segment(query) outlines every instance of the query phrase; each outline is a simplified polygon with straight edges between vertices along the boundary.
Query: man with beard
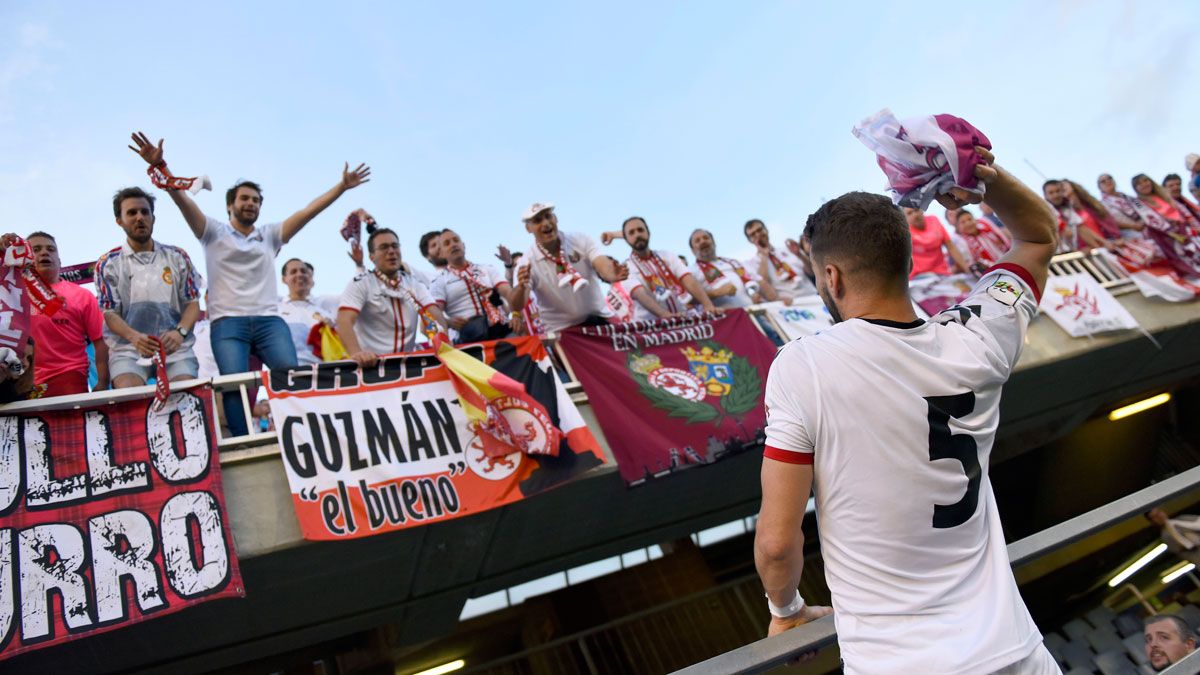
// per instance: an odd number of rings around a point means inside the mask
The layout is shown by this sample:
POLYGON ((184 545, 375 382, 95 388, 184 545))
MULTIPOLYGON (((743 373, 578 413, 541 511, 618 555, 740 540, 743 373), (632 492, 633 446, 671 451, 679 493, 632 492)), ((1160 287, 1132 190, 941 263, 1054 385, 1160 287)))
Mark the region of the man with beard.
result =
POLYGON ((126 243, 102 255, 95 267, 96 291, 105 322, 105 341, 109 348, 109 371, 114 389, 144 385, 157 373, 150 359, 162 348, 166 355, 166 373, 171 381, 196 378, 199 364, 193 352, 195 338, 191 332, 198 319, 201 281, 184 249, 153 240, 155 198, 140 188, 130 187, 118 191, 112 201, 117 223, 126 233, 126 243))
POLYGON ((709 313, 718 310, 702 286, 687 268, 679 256, 665 251, 651 249, 649 245, 650 234, 648 226, 643 218, 634 215, 622 223, 622 236, 633 251, 627 261, 630 274, 627 284, 630 295, 638 302, 634 306, 634 320, 645 321, 686 313, 692 303, 709 313))
POLYGON ((465 257, 465 245, 453 230, 445 230, 439 240, 438 250, 445 256, 446 266, 434 279, 430 287, 430 294, 445 314, 449 327, 457 331, 456 344, 498 339, 512 335, 510 321, 500 301, 508 301, 512 286, 494 266, 471 263, 465 257))
POLYGON ((420 321, 424 320, 430 330, 436 324, 444 327, 447 323, 444 315, 424 285, 419 283, 409 274, 403 273, 399 241, 395 233, 387 228, 378 228, 367 238, 367 252, 375 268, 370 272, 357 275, 343 292, 337 315, 338 332, 351 359, 363 366, 374 366, 381 355, 412 351, 416 345, 416 337, 420 321))
POLYGON ((629 275, 628 268, 601 253, 594 239, 580 233, 560 233, 553 203, 533 203, 522 216, 526 229, 534 238, 534 244, 522 258, 517 268, 517 282, 510 297, 510 307, 525 307, 530 292, 534 293, 544 331, 557 332, 574 325, 600 325, 608 323, 611 313, 606 306, 603 291, 600 286, 601 280, 611 284, 625 280, 629 275))
POLYGON ((804 273, 804 262, 791 251, 784 249, 777 249, 771 244, 769 232, 762 220, 752 219, 744 224, 744 235, 756 248, 756 255, 746 261, 747 267, 769 282, 781 299, 792 300, 799 297, 815 295, 816 290, 804 273))
MULTIPOLYGON (((370 169, 363 164, 351 171, 347 162, 338 184, 283 221, 255 227, 262 203, 262 188, 252 181, 240 181, 226 192, 228 223, 206 216, 185 190, 167 190, 192 231, 204 248, 208 281, 207 306, 213 354, 222 375, 249 371, 249 356, 253 353, 270 369, 297 366, 297 355, 287 326, 277 312, 277 292, 274 274, 276 255, 303 227, 347 191, 369 181, 370 169)), ((222 396, 226 420, 232 437, 248 433, 239 394, 222 396)), ((154 144, 141 132, 132 135, 136 146, 129 146, 152 167, 164 166, 163 141, 154 144)))
POLYGON ((1175 202, 1179 204, 1182 209, 1186 209, 1194 218, 1200 221, 1200 208, 1183 194, 1183 189, 1182 178, 1177 174, 1171 173, 1164 177, 1162 185, 1175 202))
POLYGON ((108 361, 108 350, 103 338, 103 319, 98 306, 96 297, 76 284, 63 280, 59 276, 61 265, 56 241, 50 234, 38 231, 25 238, 33 253, 34 271, 64 303, 53 315, 45 315, 35 306, 31 308, 30 331, 36 350, 34 382, 45 389, 42 395, 48 397, 87 393, 89 362, 86 346, 90 342, 94 347, 98 380, 94 390, 99 391, 109 388, 108 361))
MULTIPOLYGON (((998 421, 1001 389, 1019 358, 1029 323, 1035 316, 1055 247, 1055 220, 1044 201, 1005 171, 993 165, 990 151, 976 146, 980 161, 973 172, 986 186, 986 199, 1008 226, 1014 245, 1001 261, 985 273, 962 303, 923 321, 916 317, 907 289, 912 245, 905 216, 884 196, 855 191, 824 203, 810 218, 807 227, 819 293, 836 323, 832 328, 783 346, 770 369, 764 395, 768 415, 762 472, 762 504, 756 531, 755 562, 768 597, 771 636, 826 614, 830 609, 807 607, 797 591, 804 563, 802 521, 814 484, 825 568, 845 673, 1060 672, 1023 603, 1010 566, 988 469, 998 421)), ((949 209, 979 198, 958 187, 938 199, 949 209)))
POLYGON ((1195 650, 1197 643, 1195 632, 1184 620, 1177 616, 1164 614, 1148 617, 1144 623, 1145 654, 1152 668, 1157 672, 1163 671, 1195 650))
POLYGON ((430 275, 409 265, 407 267, 416 280, 428 287, 432 284, 434 278, 444 270, 447 263, 441 249, 441 237, 446 230, 433 230, 422 235, 419 241, 419 249, 421 256, 427 260, 434 269, 434 273, 430 275))
MULTIPOLYGON (((770 282, 747 270, 740 261, 717 256, 712 234, 704 229, 695 229, 689 238, 689 245, 697 261, 690 269, 696 277, 703 280, 705 290, 715 306, 723 308, 745 307, 756 303, 780 299, 770 282)), ((785 304, 790 304, 791 300, 784 300, 785 304)))

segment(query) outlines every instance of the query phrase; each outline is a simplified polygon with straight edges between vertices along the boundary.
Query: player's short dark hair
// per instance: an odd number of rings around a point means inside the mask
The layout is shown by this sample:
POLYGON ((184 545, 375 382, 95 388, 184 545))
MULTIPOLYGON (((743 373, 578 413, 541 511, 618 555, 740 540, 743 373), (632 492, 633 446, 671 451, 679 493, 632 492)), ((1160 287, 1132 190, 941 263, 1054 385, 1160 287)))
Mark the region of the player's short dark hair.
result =
POLYGON ((310 272, 315 272, 313 265, 308 262, 298 258, 290 258, 285 262, 281 268, 281 276, 285 275, 287 267, 291 262, 299 262, 309 269, 310 272))
POLYGON ((1043 184, 1042 188, 1044 193, 1049 186, 1054 185, 1062 184, 1063 181, 1059 179, 1047 179, 1043 184))
POLYGON ((811 255, 816 263, 830 258, 839 261, 844 269, 875 276, 883 286, 895 289, 907 288, 912 256, 911 237, 905 215, 888 198, 877 194, 855 191, 827 201, 808 218, 804 232, 811 242, 811 255))
POLYGON ((1166 185, 1165 184, 1172 179, 1181 181, 1182 183, 1182 179, 1179 174, 1173 173, 1168 173, 1162 180, 1162 184, 1166 185))
POLYGON ((765 223, 759 219, 751 219, 746 221, 744 225, 743 230, 744 236, 752 226, 756 224, 762 224, 765 228, 765 223))
POLYGON ((227 207, 232 205, 240 188, 245 187, 255 190, 258 194, 261 202, 263 193, 261 186, 255 182, 247 180, 241 180, 226 191, 226 203, 227 207))
POLYGON ((145 199, 148 203, 152 214, 154 212, 155 204, 155 197, 145 191, 141 188, 136 186, 123 188, 115 193, 113 199, 113 208, 114 216, 119 218, 121 214, 121 205, 125 199, 134 199, 138 198, 145 199))
POLYGON ((24 238, 27 240, 37 237, 44 238, 48 239, 57 244, 56 239, 51 235, 43 231, 35 231, 24 238))
POLYGON ((646 228, 649 233, 649 227, 647 223, 644 218, 635 215, 627 218, 622 222, 622 235, 624 236, 625 229, 628 224, 633 221, 641 221, 646 228))
POLYGON ((1163 622, 1169 622, 1173 623, 1179 635, 1181 641, 1196 640, 1197 636, 1194 630, 1181 617, 1171 614, 1160 614, 1148 617, 1144 621, 1143 626, 1144 630, 1153 624, 1163 622))
POLYGON ((373 253, 373 242, 377 237, 385 234, 389 234, 398 237, 394 231, 389 228, 376 228, 369 236, 367 240, 367 247, 368 253, 373 253))
POLYGON ((428 252, 429 242, 433 239, 439 237, 443 232, 443 230, 433 230, 435 231, 430 231, 421 236, 419 243, 419 252, 423 258, 428 258, 428 252))

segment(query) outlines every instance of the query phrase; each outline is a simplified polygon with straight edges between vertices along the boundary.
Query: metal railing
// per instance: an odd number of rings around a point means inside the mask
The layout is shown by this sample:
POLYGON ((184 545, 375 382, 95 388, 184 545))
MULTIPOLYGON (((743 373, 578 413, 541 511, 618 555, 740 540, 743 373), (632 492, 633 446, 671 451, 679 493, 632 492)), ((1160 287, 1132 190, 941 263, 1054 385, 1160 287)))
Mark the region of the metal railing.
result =
POLYGON ((1100 250, 1094 250, 1087 253, 1081 252, 1062 253, 1054 256, 1050 262, 1050 276, 1059 276, 1080 273, 1089 274, 1103 287, 1110 291, 1114 296, 1137 290, 1136 285, 1120 265, 1115 263, 1100 250))
MULTIPOLYGON (((1017 566, 1064 547, 1131 517, 1138 516, 1156 505, 1200 487, 1200 467, 1195 467, 1168 479, 1008 545, 1010 564, 1017 566)), ((833 617, 826 617, 782 634, 755 642, 677 671, 680 675, 739 674, 760 673, 785 664, 806 653, 832 645, 836 639, 833 617)))

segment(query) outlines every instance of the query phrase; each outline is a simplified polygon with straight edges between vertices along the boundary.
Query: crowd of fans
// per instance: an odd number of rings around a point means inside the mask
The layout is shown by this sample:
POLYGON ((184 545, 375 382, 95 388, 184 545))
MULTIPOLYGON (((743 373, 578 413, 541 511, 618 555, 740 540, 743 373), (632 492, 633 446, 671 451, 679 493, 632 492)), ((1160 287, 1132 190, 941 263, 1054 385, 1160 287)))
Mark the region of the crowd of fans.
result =
MULTIPOLYGON (((523 334, 545 335, 571 326, 672 317, 691 312, 715 312, 778 299, 785 303, 817 294, 804 236, 777 246, 763 220, 747 220, 742 232, 755 254, 744 261, 717 255, 717 238, 708 229, 695 229, 688 238, 694 263, 670 249, 650 247, 651 226, 638 215, 597 239, 580 231, 561 231, 553 203, 533 203, 520 217, 533 242, 524 254, 500 246, 495 256, 504 268, 468 258, 468 246, 453 229, 429 231, 420 237, 417 250, 435 271, 430 275, 404 262, 398 233, 369 223, 364 248, 353 238, 349 254, 359 270, 339 296, 312 296, 316 267, 296 257, 276 268, 280 249, 345 192, 369 181, 370 168, 346 166, 337 184, 280 223, 258 224, 264 189, 252 181, 241 181, 226 191, 226 220, 206 215, 184 189, 166 190, 203 248, 206 275, 201 276, 184 249, 155 240, 155 196, 138 187, 121 188, 113 197, 113 212, 126 240, 100 257, 94 272, 96 295, 59 278, 60 262, 55 237, 42 231, 28 235, 36 271, 67 304, 50 318, 34 310, 31 320, 33 374, 18 381, 0 364, 0 398, 78 394, 88 390, 89 344, 94 351, 95 389, 141 386, 155 378, 152 356, 162 348, 169 380, 249 371, 253 367, 284 368, 323 360, 312 338, 314 326, 325 325, 337 332, 348 358, 369 367, 382 355, 415 349, 423 334, 443 330, 459 343, 523 334), (602 249, 620 237, 632 251, 622 262, 602 249), (288 293, 281 299, 277 293, 276 269, 288 293)), ((1184 195, 1182 177, 1171 173, 1159 183, 1140 173, 1131 180, 1132 195, 1118 191, 1111 175, 1102 173, 1097 182, 1099 199, 1074 180, 1047 180, 1043 195, 1059 214, 1060 250, 1120 249, 1127 242, 1144 242, 1186 276, 1200 275, 1200 206, 1184 195)), ((995 262, 1012 244, 1003 222, 983 203, 977 213, 965 208, 945 211, 948 226, 920 209, 904 209, 912 237, 912 276, 980 272, 995 262)), ((133 149, 153 168, 165 168, 162 144, 135 133, 133 149)), ((248 432, 238 398, 226 397, 225 414, 232 435, 248 432)), ((1187 156, 1189 192, 1200 197, 1200 156, 1187 156)))

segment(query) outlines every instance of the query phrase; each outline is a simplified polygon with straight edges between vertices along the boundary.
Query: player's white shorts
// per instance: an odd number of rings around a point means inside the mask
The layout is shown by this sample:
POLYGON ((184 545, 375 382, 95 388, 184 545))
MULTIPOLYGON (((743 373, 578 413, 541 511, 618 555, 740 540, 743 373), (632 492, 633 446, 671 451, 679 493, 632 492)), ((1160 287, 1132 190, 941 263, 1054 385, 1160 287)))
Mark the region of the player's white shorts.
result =
POLYGON ((996 671, 993 675, 1061 675, 1062 671, 1053 657, 1046 648, 1044 643, 1040 643, 1033 653, 1019 661, 996 671))

